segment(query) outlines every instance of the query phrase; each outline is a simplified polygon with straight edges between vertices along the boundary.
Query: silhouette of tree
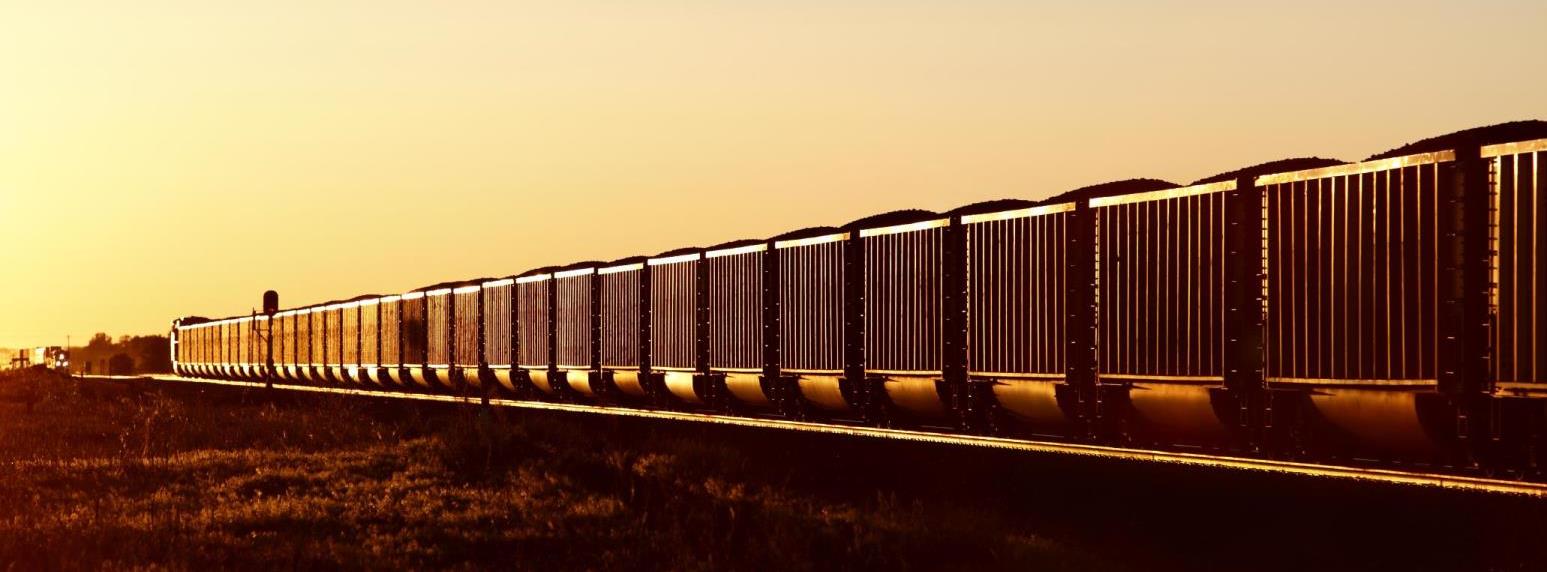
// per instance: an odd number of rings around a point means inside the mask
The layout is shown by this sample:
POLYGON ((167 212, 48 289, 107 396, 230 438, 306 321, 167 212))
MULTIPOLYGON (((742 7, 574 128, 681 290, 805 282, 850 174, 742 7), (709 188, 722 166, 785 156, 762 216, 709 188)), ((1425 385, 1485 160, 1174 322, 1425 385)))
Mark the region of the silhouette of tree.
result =
POLYGON ((117 353, 110 358, 108 364, 109 375, 126 375, 132 373, 134 361, 128 354, 122 353, 117 353))

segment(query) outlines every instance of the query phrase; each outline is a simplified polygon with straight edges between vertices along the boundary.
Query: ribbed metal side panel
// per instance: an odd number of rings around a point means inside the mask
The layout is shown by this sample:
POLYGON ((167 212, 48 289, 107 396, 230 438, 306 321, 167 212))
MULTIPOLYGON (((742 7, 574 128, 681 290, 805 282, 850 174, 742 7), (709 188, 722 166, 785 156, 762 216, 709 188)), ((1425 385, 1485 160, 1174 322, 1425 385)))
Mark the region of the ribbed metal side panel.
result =
POLYGON ((277 366, 292 364, 293 354, 293 319, 291 315, 276 317, 273 321, 272 341, 274 361, 277 366))
POLYGON ((712 368, 760 369, 763 364, 763 251, 707 258, 708 288, 710 363, 712 368))
POLYGON ((324 327, 326 332, 325 345, 325 356, 324 363, 328 365, 342 365, 342 349, 345 342, 345 338, 342 326, 343 312, 342 308, 333 308, 324 313, 324 327))
POLYGON ((312 363, 311 354, 312 350, 311 313, 304 313, 295 315, 296 338, 295 357, 296 365, 306 365, 312 363))
POLYGON ((548 290, 551 284, 549 280, 517 284, 517 305, 519 365, 527 368, 544 369, 549 366, 549 324, 550 310, 548 290))
POLYGON ((1436 282, 1439 164, 1432 163, 1350 175, 1344 175, 1263 186, 1266 212, 1267 306, 1267 374, 1269 378, 1356 380, 1432 380, 1437 377, 1435 335, 1437 305, 1436 282))
POLYGON ((360 347, 361 343, 360 307, 349 307, 342 309, 342 326, 343 340, 341 358, 343 365, 357 365, 361 363, 360 347))
POLYGON ((271 324, 272 320, 266 316, 261 316, 255 319, 255 327, 252 344, 252 360, 255 365, 267 365, 270 357, 270 350, 269 344, 272 335, 271 324))
POLYGON ((234 362, 234 346, 235 342, 234 335, 234 329, 230 323, 222 323, 220 327, 220 338, 221 352, 219 356, 219 363, 226 365, 234 362))
POLYGON ((461 291, 453 294, 453 317, 455 337, 453 364, 468 366, 477 366, 480 362, 479 333, 480 329, 479 302, 480 290, 461 291))
POLYGON ((945 228, 935 228, 862 238, 865 255, 865 363, 868 370, 932 373, 943 369, 942 307, 942 259, 945 228))
POLYGON ((640 320, 641 284, 642 270, 618 272, 600 275, 601 365, 605 367, 635 368, 640 366, 640 343, 641 327, 640 320))
POLYGON ((1223 373, 1223 352, 1225 193, 1216 192, 1106 206, 1095 209, 1099 245, 1097 269, 1099 282, 1098 337, 1100 372, 1106 374, 1164 377, 1221 377, 1223 373))
POLYGON ((484 351, 484 362, 496 366, 512 365, 513 338, 514 324, 512 318, 512 303, 513 285, 506 284, 497 286, 486 286, 481 290, 484 303, 483 328, 486 337, 484 351))
POLYGON ((311 342, 310 365, 324 365, 328 364, 327 345, 328 333, 326 325, 327 312, 323 310, 316 310, 309 314, 311 333, 311 342))
POLYGON ((1067 286, 1065 244, 1069 214, 1063 212, 966 224, 968 262, 969 369, 973 372, 988 372, 1055 375, 1065 372, 1066 321, 1065 290, 1067 286))
POLYGON ((1495 256, 1492 275, 1494 285, 1492 305, 1497 309, 1493 345, 1495 354, 1496 380, 1509 383, 1547 383, 1547 315, 1541 303, 1544 242, 1547 236, 1539 220, 1543 189, 1547 189, 1547 174, 1541 166, 1547 152, 1534 150, 1503 155, 1492 159, 1490 174, 1495 220, 1492 226, 1495 256))
POLYGON ((428 341, 429 329, 426 320, 426 313, 427 303, 424 297, 401 300, 401 329, 402 359, 405 366, 415 366, 427 364, 428 352, 428 341))
POLYGON ((250 342, 251 322, 243 322, 240 321, 232 323, 235 343, 234 345, 235 353, 233 363, 242 364, 250 363, 250 342))
POLYGON ((359 322, 360 340, 359 363, 368 366, 379 365, 381 361, 380 354, 379 323, 380 303, 362 305, 359 309, 359 322))
POLYGON ((652 367, 675 368, 697 368, 697 298, 696 275, 701 261, 694 260, 660 265, 651 267, 651 325, 652 329, 650 341, 652 367))
POLYGON ((845 241, 822 243, 778 249, 780 293, 781 362, 784 369, 817 371, 840 371, 844 369, 844 323, 845 241))
POLYGON ((426 348, 427 364, 446 365, 451 363, 451 341, 450 336, 451 318, 451 294, 429 295, 425 298, 428 309, 426 328, 427 332, 426 348))
POLYGON ((554 278, 556 291, 555 325, 557 342, 556 359, 559 366, 589 368, 592 364, 592 283, 594 274, 554 278))
POLYGON ((380 322, 379 326, 380 346, 380 364, 384 366, 397 366, 401 364, 401 301, 394 300, 380 303, 380 322))

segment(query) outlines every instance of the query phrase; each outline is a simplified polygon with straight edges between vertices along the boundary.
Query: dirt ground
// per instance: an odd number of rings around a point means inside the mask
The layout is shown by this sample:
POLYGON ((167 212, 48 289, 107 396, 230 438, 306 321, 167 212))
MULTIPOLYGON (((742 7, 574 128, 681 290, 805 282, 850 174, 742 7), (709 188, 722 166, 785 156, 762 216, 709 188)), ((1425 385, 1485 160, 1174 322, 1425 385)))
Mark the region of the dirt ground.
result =
POLYGON ((433 569, 1055 569, 1476 568, 1531 569, 1544 563, 1547 504, 1526 499, 1020 454, 741 428, 253 390, 77 381, 45 375, 0 376, 0 569, 140 568, 433 569))

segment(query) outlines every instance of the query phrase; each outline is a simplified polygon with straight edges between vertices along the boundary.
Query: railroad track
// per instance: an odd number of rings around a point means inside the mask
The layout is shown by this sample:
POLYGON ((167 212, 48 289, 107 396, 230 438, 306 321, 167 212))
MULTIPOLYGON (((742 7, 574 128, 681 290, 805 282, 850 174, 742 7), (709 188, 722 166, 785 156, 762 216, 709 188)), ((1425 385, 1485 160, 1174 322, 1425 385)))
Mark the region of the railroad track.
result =
MULTIPOLYGON (((801 431, 816 433, 977 447, 1133 462, 1161 463, 1237 471, 1273 473, 1303 477, 1359 481, 1391 485, 1429 487, 1451 490, 1547 498, 1547 483, 1539 483, 1388 469, 1351 467, 1195 453, 1138 449, 1109 446, 911 430, 678 411, 617 407, 611 406, 488 398, 488 406, 583 413, 801 431)), ((480 405, 484 399, 475 397, 329 387, 275 384, 274 389, 307 392, 480 405)), ((121 376, 88 376, 77 376, 88 381, 147 381, 265 389, 266 383, 196 378, 169 375, 121 376)))

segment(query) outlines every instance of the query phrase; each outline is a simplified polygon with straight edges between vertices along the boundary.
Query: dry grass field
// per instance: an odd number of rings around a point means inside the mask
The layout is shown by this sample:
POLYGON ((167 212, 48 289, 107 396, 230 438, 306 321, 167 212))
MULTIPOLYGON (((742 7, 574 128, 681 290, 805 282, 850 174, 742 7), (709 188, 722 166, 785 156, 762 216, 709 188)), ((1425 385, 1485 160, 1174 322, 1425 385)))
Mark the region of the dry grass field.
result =
POLYGON ((1081 551, 942 502, 910 501, 879 492, 843 499, 850 491, 805 486, 738 451, 689 436, 603 440, 631 428, 596 419, 381 402, 357 398, 118 385, 33 375, 0 378, 0 561, 9 569, 98 568, 251 568, 786 569, 1097 568, 1110 565, 1081 551))
POLYGON ((670 569, 674 570, 937 569, 1089 570, 1094 569, 1536 569, 1547 560, 1547 503, 1528 499, 1169 466, 1084 460, 965 448, 586 415, 175 384, 83 382, 50 376, 0 376, 0 569, 670 569))

